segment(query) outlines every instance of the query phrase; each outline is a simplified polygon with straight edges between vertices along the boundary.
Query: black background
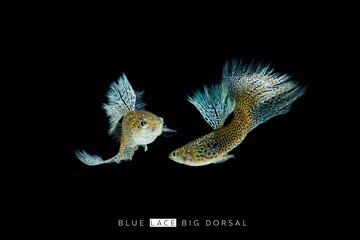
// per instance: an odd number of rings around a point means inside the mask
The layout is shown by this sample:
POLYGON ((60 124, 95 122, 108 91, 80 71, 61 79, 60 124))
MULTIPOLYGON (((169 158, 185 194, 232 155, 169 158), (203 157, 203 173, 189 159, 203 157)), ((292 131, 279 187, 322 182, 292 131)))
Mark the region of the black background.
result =
POLYGON ((319 174, 323 169, 323 159, 318 157, 315 117, 318 113, 316 93, 323 80, 319 75, 319 69, 325 58, 323 41, 327 33, 328 22, 325 14, 318 19, 311 8, 277 1, 266 3, 260 1, 250 5, 228 6, 219 10, 215 4, 211 9, 199 7, 170 7, 160 13, 148 11, 126 14, 125 9, 110 18, 106 11, 81 8, 73 10, 74 19, 69 30, 69 54, 66 59, 70 65, 70 73, 63 83, 66 90, 62 96, 66 107, 65 121, 68 126, 55 150, 57 158, 69 165, 70 183, 67 193, 70 225, 82 234, 97 231, 118 234, 127 231, 161 231, 157 229, 133 227, 121 228, 117 226, 117 219, 144 219, 147 227, 149 218, 173 218, 190 220, 221 219, 245 220, 248 227, 194 227, 170 229, 165 231, 235 231, 244 235, 261 235, 292 236, 307 235, 314 230, 321 229, 324 210, 321 194, 324 190, 323 181, 319 174), (271 63, 278 72, 291 74, 292 78, 309 87, 306 94, 295 102, 288 114, 276 117, 254 129, 237 148, 231 152, 236 158, 220 164, 213 164, 201 167, 190 167, 173 162, 167 156, 173 150, 211 131, 211 127, 205 122, 199 112, 186 100, 186 96, 206 84, 214 84, 220 82, 223 65, 233 58, 248 60, 255 59, 265 63, 271 63), (166 125, 178 131, 171 137, 158 137, 145 153, 141 147, 135 154, 132 161, 91 167, 83 164, 74 157, 74 149, 81 149, 108 159, 117 153, 119 144, 107 134, 108 120, 101 106, 106 100, 106 93, 109 87, 124 72, 135 90, 145 89, 146 110, 164 118, 166 125))

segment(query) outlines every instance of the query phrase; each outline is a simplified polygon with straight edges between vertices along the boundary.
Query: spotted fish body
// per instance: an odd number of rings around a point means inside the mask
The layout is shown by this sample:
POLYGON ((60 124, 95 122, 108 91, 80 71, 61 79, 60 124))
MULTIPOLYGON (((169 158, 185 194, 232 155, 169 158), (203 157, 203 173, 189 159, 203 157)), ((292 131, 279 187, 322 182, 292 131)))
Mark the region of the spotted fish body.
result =
POLYGON ((181 149, 177 150, 170 154, 170 158, 177 162, 193 166, 199 166, 206 165, 212 163, 219 163, 235 157, 233 155, 229 155, 228 152, 230 151, 240 144, 245 137, 248 131, 248 128, 246 124, 239 124, 240 120, 236 117, 229 123, 229 124, 199 138, 185 145, 181 149), (178 158, 173 159, 177 154, 178 158))
POLYGON ((163 118, 159 117, 152 113, 144 110, 146 104, 142 101, 143 91, 139 92, 134 91, 124 73, 117 83, 116 82, 112 83, 107 95, 108 99, 108 104, 104 104, 103 107, 109 118, 110 127, 108 133, 116 138, 120 143, 119 152, 113 157, 107 160, 103 160, 100 156, 95 155, 91 155, 84 151, 75 151, 77 158, 85 164, 88 165, 93 166, 101 164, 114 162, 119 163, 124 160, 131 160, 139 146, 143 146, 146 152, 147 150, 147 145, 151 143, 164 132, 171 132, 175 131, 165 127, 163 118))
POLYGON ((213 163, 220 163, 235 157, 228 153, 239 145, 250 131, 260 124, 265 122, 271 118, 280 114, 285 114, 290 110, 291 104, 305 92, 305 87, 299 86, 295 81, 289 81, 289 76, 276 73, 270 68, 259 63, 252 63, 248 65, 238 61, 234 60, 231 62, 227 62, 224 68, 221 83, 213 86, 209 88, 205 86, 203 92, 198 91, 191 97, 187 99, 197 108, 214 131, 191 142, 177 149, 170 153, 169 158, 179 163, 194 166, 201 166, 213 163), (225 119, 234 111, 234 117, 228 125, 224 126, 225 119))
POLYGON ((147 111, 129 111, 124 117, 121 124, 121 129, 118 140, 120 143, 119 154, 118 152, 117 157, 114 161, 118 163, 122 160, 131 160, 135 152, 138 148, 138 146, 143 146, 146 152, 147 150, 147 145, 153 142, 156 138, 162 134, 163 128, 163 118, 157 116, 147 111))

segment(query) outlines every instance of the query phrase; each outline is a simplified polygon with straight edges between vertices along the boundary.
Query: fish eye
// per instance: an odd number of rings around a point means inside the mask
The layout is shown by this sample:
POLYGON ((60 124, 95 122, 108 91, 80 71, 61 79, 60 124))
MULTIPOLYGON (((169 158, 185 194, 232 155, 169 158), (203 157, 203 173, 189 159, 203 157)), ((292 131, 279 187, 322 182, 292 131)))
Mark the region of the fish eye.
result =
POLYGON ((140 122, 141 127, 144 128, 148 125, 147 124, 145 120, 143 118, 140 122))
POLYGON ((179 156, 179 152, 178 151, 174 151, 172 154, 173 157, 178 157, 179 156))

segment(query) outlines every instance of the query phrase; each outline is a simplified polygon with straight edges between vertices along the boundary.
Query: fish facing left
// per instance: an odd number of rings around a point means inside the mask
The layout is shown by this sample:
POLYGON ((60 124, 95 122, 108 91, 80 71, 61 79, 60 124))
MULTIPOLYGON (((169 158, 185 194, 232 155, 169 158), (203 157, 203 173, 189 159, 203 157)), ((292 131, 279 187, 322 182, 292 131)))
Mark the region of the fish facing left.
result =
POLYGON ((147 145, 155 141, 157 137, 166 132, 175 132, 175 130, 170 129, 165 125, 162 117, 159 117, 152 113, 144 110, 146 104, 142 101, 144 91, 134 91, 124 72, 117 82, 112 83, 107 94, 108 100, 108 104, 103 104, 103 108, 109 118, 110 127, 108 131, 109 135, 114 136, 120 143, 119 152, 112 158, 104 160, 99 156, 89 154, 85 151, 76 150, 75 153, 76 157, 85 164, 90 166, 94 166, 106 163, 110 163, 114 162, 119 163, 125 160, 132 160, 132 158, 139 146, 143 147, 146 152, 148 148, 147 145))

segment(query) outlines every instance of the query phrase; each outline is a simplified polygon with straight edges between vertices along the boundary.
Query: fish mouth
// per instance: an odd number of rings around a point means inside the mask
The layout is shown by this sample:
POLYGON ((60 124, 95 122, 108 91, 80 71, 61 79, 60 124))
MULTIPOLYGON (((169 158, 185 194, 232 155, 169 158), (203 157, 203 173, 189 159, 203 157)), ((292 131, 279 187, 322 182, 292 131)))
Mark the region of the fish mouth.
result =
POLYGON ((164 123, 164 119, 161 117, 159 117, 161 127, 164 123))
POLYGON ((178 160, 179 157, 174 155, 177 155, 175 154, 176 150, 175 150, 171 152, 170 152, 168 156, 170 159, 176 162, 177 162, 181 163, 179 159, 178 160))
POLYGON ((189 165, 188 162, 190 161, 191 163, 191 159, 188 158, 188 157, 179 155, 177 156, 172 155, 175 153, 173 152, 171 152, 168 157, 172 160, 178 163, 182 164, 189 165))
POLYGON ((172 156, 172 153, 170 153, 168 157, 170 158, 168 159, 172 159, 171 160, 180 164, 184 164, 184 162, 182 160, 172 156))

